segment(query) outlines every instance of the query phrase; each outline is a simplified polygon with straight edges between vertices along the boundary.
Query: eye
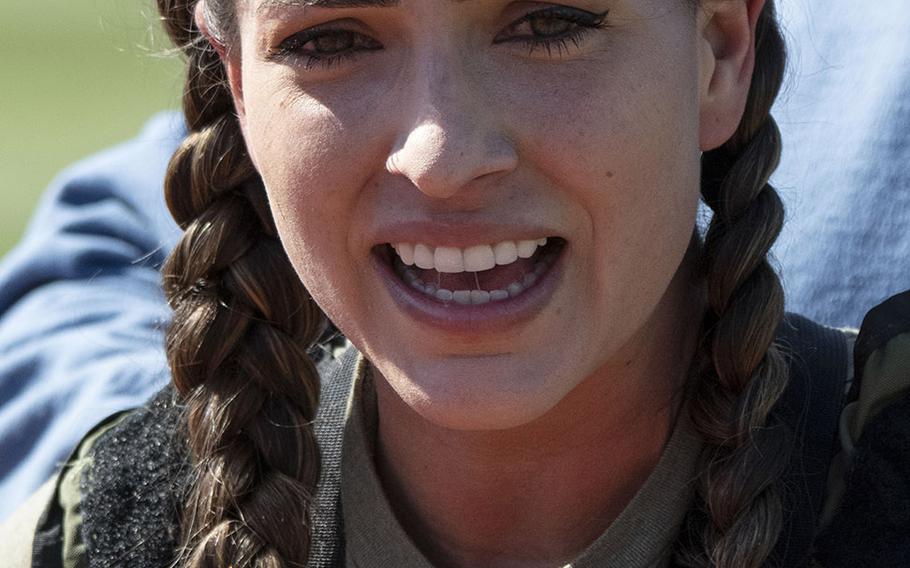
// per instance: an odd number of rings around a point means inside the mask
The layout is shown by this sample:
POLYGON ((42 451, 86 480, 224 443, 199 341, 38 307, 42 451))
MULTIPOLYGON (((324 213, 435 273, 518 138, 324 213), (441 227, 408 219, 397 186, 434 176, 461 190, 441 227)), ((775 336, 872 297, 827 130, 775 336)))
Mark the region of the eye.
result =
POLYGON ((299 58, 303 61, 305 68, 309 69, 317 65, 324 68, 329 68, 347 59, 356 57, 364 52, 375 51, 382 49, 382 45, 375 40, 361 33, 346 29, 327 27, 318 27, 299 32, 285 39, 274 49, 269 53, 269 59, 294 58, 299 58))
POLYGON ((521 43, 527 45, 531 53, 540 48, 546 49, 548 55, 561 55, 569 49, 569 44, 579 47, 582 39, 593 31, 606 28, 605 22, 608 12, 595 13, 580 9, 564 6, 552 6, 528 13, 510 25, 494 39, 494 43, 521 43))

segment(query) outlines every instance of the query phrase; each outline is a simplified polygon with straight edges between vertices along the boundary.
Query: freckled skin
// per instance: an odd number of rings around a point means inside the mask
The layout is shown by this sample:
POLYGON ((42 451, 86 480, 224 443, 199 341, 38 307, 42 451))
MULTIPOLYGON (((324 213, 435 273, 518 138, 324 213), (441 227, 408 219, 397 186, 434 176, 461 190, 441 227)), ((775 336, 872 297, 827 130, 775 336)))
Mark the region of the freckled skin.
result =
POLYGON ((567 0, 555 4, 489 0, 461 2, 403 0, 394 8, 306 9, 283 7, 257 14, 258 0, 240 3, 240 45, 225 58, 235 101, 250 154, 265 183, 281 238, 295 269, 315 300, 374 365, 378 419, 375 465, 404 530, 433 563, 450 566, 562 566, 588 546, 622 510, 656 464, 675 420, 703 306, 693 235, 699 190, 700 154, 729 140, 741 117, 751 78, 755 20, 764 0, 705 0, 697 13, 683 0, 567 0), (539 227, 566 240, 564 272, 555 291, 535 316, 502 332, 478 326, 471 336, 448 333, 414 319, 395 304, 370 260, 378 229, 397 221, 539 227), (554 5, 600 13, 609 9, 608 25, 554 51, 495 41, 531 11, 554 5), (327 68, 295 58, 269 59, 266 54, 288 38, 319 25, 337 26, 367 36, 381 48, 327 68))
POLYGON ((502 429, 528 423, 545 415, 581 383, 595 381, 610 389, 628 388, 623 378, 609 375, 627 352, 648 353, 649 329, 674 316, 673 306, 654 315, 680 266, 692 234, 698 194, 699 94, 695 18, 684 4, 659 0, 575 3, 594 12, 611 8, 608 29, 593 31, 559 57, 528 53, 524 46, 492 44, 492 37, 520 16, 509 3, 430 3, 405 0, 395 9, 289 11, 282 21, 257 16, 254 9, 240 11, 241 46, 235 89, 242 83, 241 118, 248 146, 267 187, 279 230, 294 266, 317 302, 374 364, 403 402, 433 423, 461 429, 502 429), (369 263, 369 228, 394 219, 426 219, 441 211, 486 220, 507 219, 546 226, 569 242, 565 278, 548 306, 532 321, 503 335, 478 330, 472 341, 458 340, 414 322, 394 305, 369 263), (301 62, 265 60, 265 49, 303 28, 348 17, 384 47, 328 69, 305 69, 301 62))

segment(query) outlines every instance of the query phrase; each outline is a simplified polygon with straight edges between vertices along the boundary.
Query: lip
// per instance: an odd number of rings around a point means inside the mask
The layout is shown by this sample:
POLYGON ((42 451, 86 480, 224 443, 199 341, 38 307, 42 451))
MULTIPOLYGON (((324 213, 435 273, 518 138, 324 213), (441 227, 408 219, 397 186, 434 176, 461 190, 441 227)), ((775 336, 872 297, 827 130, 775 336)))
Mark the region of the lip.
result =
POLYGON ((421 324, 450 334, 462 336, 476 336, 488 333, 500 333, 513 330, 537 316, 548 304, 564 277, 566 259, 570 251, 570 243, 565 243, 560 253, 549 268, 533 286, 515 298, 479 305, 463 305, 453 302, 445 303, 431 298, 405 284, 394 272, 392 265, 381 258, 378 252, 371 252, 371 260, 393 300, 406 315, 421 324))
POLYGON ((374 233, 371 246, 398 243, 419 243, 436 247, 442 246, 464 248, 480 245, 493 244, 504 241, 535 240, 546 237, 562 237, 550 227, 509 224, 501 222, 488 224, 484 223, 465 224, 464 222, 429 222, 421 221, 419 222, 402 222, 381 228, 374 233))

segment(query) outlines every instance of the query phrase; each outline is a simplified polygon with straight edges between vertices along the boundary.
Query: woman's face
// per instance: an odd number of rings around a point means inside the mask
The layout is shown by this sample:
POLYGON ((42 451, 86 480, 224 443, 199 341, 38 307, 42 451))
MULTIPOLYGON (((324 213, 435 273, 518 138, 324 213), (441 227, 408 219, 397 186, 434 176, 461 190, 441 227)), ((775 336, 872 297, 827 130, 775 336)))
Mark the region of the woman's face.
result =
POLYGON ((529 422, 546 413, 584 380, 610 380, 600 373, 653 326, 653 314, 677 272, 692 235, 699 188, 699 74, 696 18, 689 3, 673 0, 576 0, 557 2, 498 0, 361 0, 243 0, 239 9, 240 50, 231 55, 233 87, 248 147, 266 186, 281 237, 300 278, 326 313, 367 356, 407 405, 437 424, 466 429, 504 428, 529 422))

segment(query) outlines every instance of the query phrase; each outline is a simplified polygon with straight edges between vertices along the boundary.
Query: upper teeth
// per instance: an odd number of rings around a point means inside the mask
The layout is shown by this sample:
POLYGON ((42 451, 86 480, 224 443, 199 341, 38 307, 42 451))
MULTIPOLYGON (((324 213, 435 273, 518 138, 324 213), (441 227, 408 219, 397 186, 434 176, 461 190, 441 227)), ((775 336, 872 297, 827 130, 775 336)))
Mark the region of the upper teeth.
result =
POLYGON ((474 246, 467 248, 449 247, 445 246, 435 247, 423 244, 399 243, 392 245, 404 264, 410 266, 415 265, 422 269, 434 269, 439 272, 444 273, 478 272, 491 269, 495 266, 511 264, 521 258, 531 258, 538 248, 546 245, 548 239, 542 238, 537 240, 503 241, 495 244, 474 246))

